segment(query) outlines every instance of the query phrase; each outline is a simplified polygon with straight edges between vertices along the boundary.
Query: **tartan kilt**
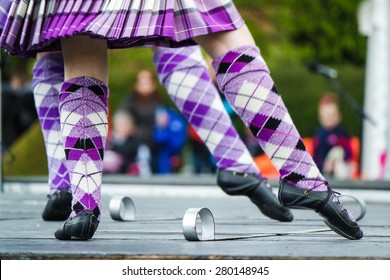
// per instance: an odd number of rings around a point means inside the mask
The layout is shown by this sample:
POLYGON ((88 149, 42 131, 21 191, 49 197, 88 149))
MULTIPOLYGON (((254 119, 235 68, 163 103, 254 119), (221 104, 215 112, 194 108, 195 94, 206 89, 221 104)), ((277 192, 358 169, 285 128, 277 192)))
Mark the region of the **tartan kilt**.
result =
POLYGON ((239 29, 243 24, 243 20, 231 0, 0 0, 0 46, 10 54, 26 57, 35 56, 37 52, 62 50, 59 39, 76 35, 87 35, 97 38, 106 39, 109 48, 123 48, 147 46, 181 47, 195 44, 192 38, 197 36, 211 33, 239 29))

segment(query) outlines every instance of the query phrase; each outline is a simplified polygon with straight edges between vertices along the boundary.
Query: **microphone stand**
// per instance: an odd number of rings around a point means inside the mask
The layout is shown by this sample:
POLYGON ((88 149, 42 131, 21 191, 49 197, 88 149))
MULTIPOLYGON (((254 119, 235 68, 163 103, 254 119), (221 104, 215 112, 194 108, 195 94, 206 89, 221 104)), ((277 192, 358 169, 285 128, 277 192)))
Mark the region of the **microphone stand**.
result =
POLYGON ((355 112, 357 114, 359 123, 358 126, 358 132, 360 140, 359 154, 360 152, 358 163, 358 173, 359 175, 361 171, 362 151, 362 143, 363 121, 366 120, 370 122, 373 126, 376 126, 376 122, 366 113, 364 111, 361 105, 349 94, 335 78, 332 78, 326 75, 326 79, 329 84, 333 90, 335 92, 345 100, 355 112))

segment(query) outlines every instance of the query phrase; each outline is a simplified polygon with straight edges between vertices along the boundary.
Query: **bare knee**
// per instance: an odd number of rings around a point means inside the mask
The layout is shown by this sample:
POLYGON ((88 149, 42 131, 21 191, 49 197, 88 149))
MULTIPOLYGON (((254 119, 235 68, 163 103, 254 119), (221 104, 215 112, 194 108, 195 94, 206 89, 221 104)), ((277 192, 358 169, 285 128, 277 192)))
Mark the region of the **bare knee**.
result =
POLYGON ((219 56, 224 54, 230 50, 244 45, 255 45, 255 42, 249 30, 245 24, 240 29, 229 31, 214 33, 206 35, 199 36, 194 38, 195 41, 204 48, 204 49, 213 59, 219 56))
POLYGON ((108 83, 108 74, 107 43, 105 40, 95 39, 85 36, 75 36, 70 38, 62 39, 61 42, 64 59, 65 71, 65 80, 81 76, 89 76, 97 79, 105 83, 108 83))

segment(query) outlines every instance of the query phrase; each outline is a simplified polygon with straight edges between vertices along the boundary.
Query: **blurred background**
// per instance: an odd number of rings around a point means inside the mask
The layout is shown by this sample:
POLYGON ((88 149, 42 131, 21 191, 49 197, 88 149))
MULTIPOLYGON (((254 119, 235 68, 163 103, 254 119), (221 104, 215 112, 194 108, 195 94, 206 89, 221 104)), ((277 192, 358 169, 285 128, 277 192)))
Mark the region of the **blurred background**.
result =
MULTIPOLYGON (((298 1, 282 0, 254 0, 250 1, 234 0, 260 48, 278 88, 302 137, 311 139, 319 125, 318 116, 318 104, 323 95, 334 91, 326 76, 313 72, 313 65, 321 64, 336 70, 338 74, 337 81, 356 103, 362 106, 364 102, 367 38, 358 31, 358 10, 361 0, 338 1, 334 0, 302 0, 298 1)), ((47 166, 43 140, 37 119, 30 107, 34 108, 28 90, 34 61, 15 58, 2 53, 3 109, 3 172, 4 176, 29 175, 47 175, 47 166), (4 97, 7 91, 14 91, 17 87, 27 98, 16 108, 11 108, 15 102, 12 98, 4 97), (22 111, 26 112, 25 120, 17 120, 18 124, 12 124, 16 115, 21 115, 22 111), (11 87, 12 80, 17 84, 11 87)), ((132 92, 139 72, 145 69, 155 73, 152 62, 152 53, 148 48, 123 50, 111 50, 109 54, 110 78, 110 105, 111 115, 114 114, 132 92)), ((189 133, 187 140, 177 158, 172 160, 172 169, 169 173, 200 173, 214 172, 211 159, 210 168, 203 170, 195 170, 189 133)), ((339 101, 342 114, 342 124, 357 140, 361 141, 361 122, 352 104, 341 97, 339 101)), ((165 106, 174 108, 162 87, 158 85, 158 91, 165 106)), ((244 138, 246 134, 245 128, 236 117, 232 116, 244 138)), ((261 156, 261 150, 252 154, 256 157, 261 156)), ((355 148, 355 153, 359 153, 359 147, 355 148)), ((160 172, 153 169, 151 173, 160 172)), ((355 178, 360 178, 355 174, 355 178)))

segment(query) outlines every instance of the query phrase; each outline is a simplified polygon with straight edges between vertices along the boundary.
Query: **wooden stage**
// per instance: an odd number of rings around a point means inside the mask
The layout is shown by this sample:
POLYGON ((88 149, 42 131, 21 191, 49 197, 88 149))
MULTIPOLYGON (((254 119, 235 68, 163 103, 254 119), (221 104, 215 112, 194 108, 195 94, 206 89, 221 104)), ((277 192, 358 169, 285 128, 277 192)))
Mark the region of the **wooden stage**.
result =
MULTIPOLYGON (((367 213, 360 223, 365 235, 362 240, 354 241, 348 240, 328 230, 318 215, 314 212, 302 210, 292 210, 295 217, 294 222, 286 223, 274 221, 262 215, 256 207, 246 197, 230 197, 223 193, 215 184, 215 176, 199 176, 159 177, 144 179, 117 176, 105 178, 103 189, 103 213, 101 223, 93 239, 88 241, 59 241, 54 238, 54 232, 61 222, 46 222, 41 219, 41 212, 46 202, 47 184, 44 178, 5 178, 0 195, 0 259, 7 259, 203 259, 268 259, 272 260, 307 259, 390 259, 390 190, 385 183, 347 182, 334 183, 338 192, 358 197, 366 202, 367 213), (216 241, 185 241, 182 230, 182 219, 186 209, 195 207, 206 207, 214 214, 216 241), (115 221, 110 217, 109 204, 111 198, 116 195, 131 197, 136 207, 136 219, 132 221, 115 221)), ((359 212, 353 201, 346 201, 346 206, 354 212, 359 212)), ((277 182, 272 182, 276 192, 277 182)))

